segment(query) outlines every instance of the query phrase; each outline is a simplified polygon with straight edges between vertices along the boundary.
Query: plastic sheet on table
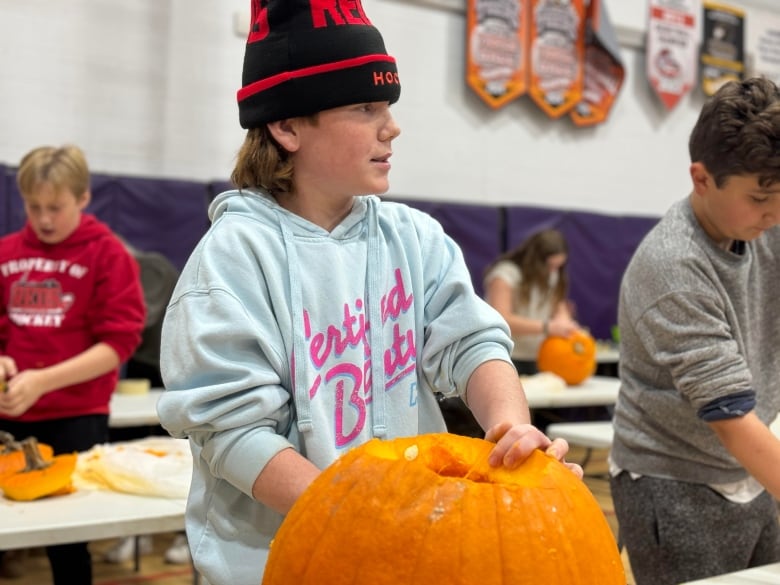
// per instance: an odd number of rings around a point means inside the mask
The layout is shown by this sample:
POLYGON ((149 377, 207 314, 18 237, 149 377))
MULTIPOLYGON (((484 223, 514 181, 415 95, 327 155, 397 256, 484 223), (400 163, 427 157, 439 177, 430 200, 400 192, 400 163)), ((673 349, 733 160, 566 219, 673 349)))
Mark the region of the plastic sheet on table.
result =
POLYGON ((78 489, 104 489, 127 493, 160 497, 183 498, 188 494, 192 470, 192 456, 187 440, 164 437, 149 437, 140 440, 102 444, 80 454, 73 479, 74 486, 78 489))

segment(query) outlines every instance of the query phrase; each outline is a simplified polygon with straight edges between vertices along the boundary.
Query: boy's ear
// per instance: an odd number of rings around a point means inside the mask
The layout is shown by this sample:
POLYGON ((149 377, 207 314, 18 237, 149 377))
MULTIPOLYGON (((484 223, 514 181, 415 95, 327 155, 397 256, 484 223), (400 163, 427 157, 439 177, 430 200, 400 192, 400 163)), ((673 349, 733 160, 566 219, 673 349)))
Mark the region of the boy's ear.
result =
POLYGON ((286 151, 291 153, 297 151, 299 147, 299 135, 297 131, 296 118, 289 118, 269 123, 267 125, 269 131, 274 138, 286 151))
POLYGON ((79 199, 78 202, 79 209, 82 211, 88 206, 91 200, 91 192, 88 188, 79 199))
POLYGON ((695 162, 690 165, 689 172, 692 180, 694 192, 699 195, 703 195, 714 186, 714 180, 702 162, 695 162))

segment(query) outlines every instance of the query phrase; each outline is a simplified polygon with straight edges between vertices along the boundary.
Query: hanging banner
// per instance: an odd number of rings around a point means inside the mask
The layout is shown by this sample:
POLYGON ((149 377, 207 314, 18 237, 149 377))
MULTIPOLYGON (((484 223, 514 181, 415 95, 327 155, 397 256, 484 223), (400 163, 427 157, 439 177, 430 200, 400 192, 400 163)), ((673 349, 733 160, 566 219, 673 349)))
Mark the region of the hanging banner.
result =
POLYGON ((584 80, 581 100, 570 113, 571 118, 577 126, 588 126, 597 124, 605 121, 623 83, 625 72, 616 37, 605 4, 602 0, 591 0, 586 12, 584 80))
POLYGON ((581 100, 584 74, 584 45, 585 15, 584 0, 531 0, 530 39, 531 43, 530 78, 529 94, 536 104, 552 118, 557 118, 568 112, 581 100))
POLYGON ((467 9, 467 84, 491 107, 496 109, 524 94, 527 88, 528 68, 528 12, 530 0, 468 0, 467 9))
POLYGON ((703 37, 700 60, 700 74, 702 90, 706 96, 711 96, 726 82, 732 80, 742 80, 744 76, 745 63, 744 50, 744 10, 730 6, 705 0, 703 14, 703 37))
POLYGON ((672 110, 683 96, 690 92, 696 81, 697 68, 696 66, 699 35, 697 23, 701 8, 700 0, 649 0, 649 17, 646 52, 646 70, 649 83, 667 109, 672 110))
POLYGON ((746 22, 746 53, 753 55, 752 66, 749 73, 749 77, 765 77, 780 85, 780 15, 766 11, 750 10, 749 18, 746 22))

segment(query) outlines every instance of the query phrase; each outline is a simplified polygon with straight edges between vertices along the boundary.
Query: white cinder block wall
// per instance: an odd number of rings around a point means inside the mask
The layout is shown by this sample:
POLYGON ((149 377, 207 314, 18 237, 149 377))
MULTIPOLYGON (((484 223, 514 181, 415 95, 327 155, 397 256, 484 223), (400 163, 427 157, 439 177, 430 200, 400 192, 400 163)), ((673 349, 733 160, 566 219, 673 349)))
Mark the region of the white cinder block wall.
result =
MULTIPOLYGON (((95 172, 203 180, 227 178, 244 133, 238 126, 235 93, 239 86, 244 40, 233 32, 233 14, 249 11, 249 0, 27 0, 20 2, 0 0, 0 161, 13 166, 28 149, 43 143, 75 142, 85 149, 95 172)), ((465 0, 363 0, 368 15, 383 32, 388 49, 398 59, 403 91, 394 112, 403 132, 394 147, 391 194, 399 197, 581 209, 598 212, 660 215, 670 203, 688 193, 686 140, 703 100, 699 94, 690 95, 669 113, 652 94, 644 77, 644 54, 640 47, 621 47, 628 76, 608 123, 592 129, 577 128, 566 119, 550 120, 525 96, 497 111, 490 110, 465 86, 465 0), (428 1, 450 8, 429 6, 428 1)), ((616 28, 641 35, 646 23, 647 0, 605 0, 616 28)), ((758 11, 780 11, 776 0, 739 0, 731 3, 748 9, 748 19, 758 11)))

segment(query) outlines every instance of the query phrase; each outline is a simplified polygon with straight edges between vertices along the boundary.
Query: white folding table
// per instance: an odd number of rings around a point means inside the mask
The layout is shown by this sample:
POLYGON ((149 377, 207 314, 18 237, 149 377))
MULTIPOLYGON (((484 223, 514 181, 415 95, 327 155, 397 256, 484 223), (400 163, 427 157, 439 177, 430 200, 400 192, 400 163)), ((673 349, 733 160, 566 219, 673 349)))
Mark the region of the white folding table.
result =
POLYGON ((41 499, 31 502, 16 502, 0 498, 0 550, 16 549, 155 533, 183 531, 186 499, 176 499, 141 496, 104 490, 79 490, 71 494, 41 499))
POLYGON ((163 388, 152 388, 149 392, 141 394, 126 394, 115 391, 112 395, 110 404, 109 427, 116 428, 159 425, 159 421, 156 406, 158 400, 163 391, 163 388))
POLYGON ((544 379, 531 376, 523 379, 523 385, 528 403, 530 409, 571 407, 582 406, 612 406, 616 403, 620 382, 618 378, 606 376, 592 376, 579 385, 551 388, 549 384, 544 383, 544 379))

